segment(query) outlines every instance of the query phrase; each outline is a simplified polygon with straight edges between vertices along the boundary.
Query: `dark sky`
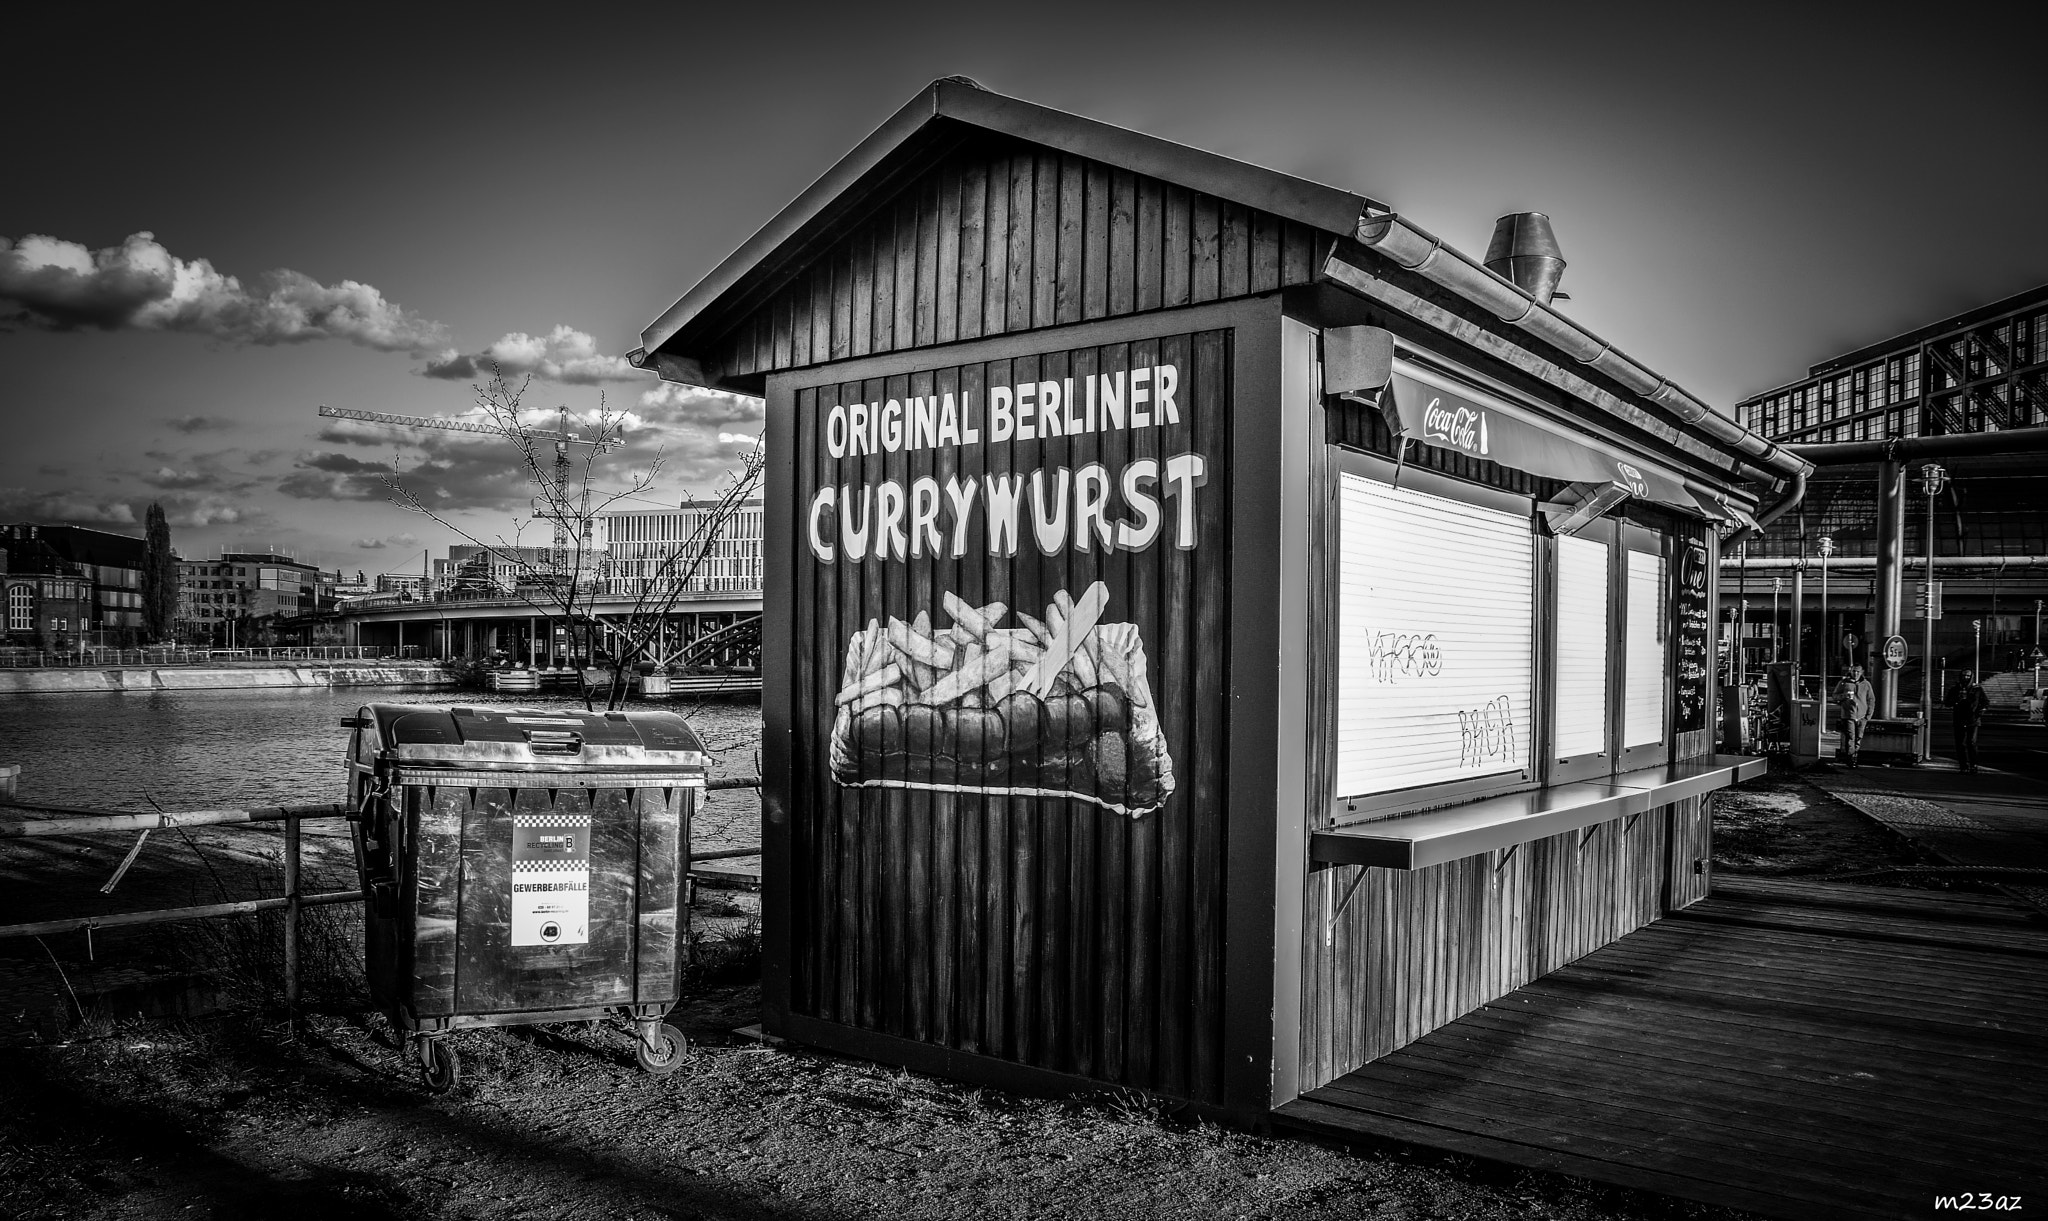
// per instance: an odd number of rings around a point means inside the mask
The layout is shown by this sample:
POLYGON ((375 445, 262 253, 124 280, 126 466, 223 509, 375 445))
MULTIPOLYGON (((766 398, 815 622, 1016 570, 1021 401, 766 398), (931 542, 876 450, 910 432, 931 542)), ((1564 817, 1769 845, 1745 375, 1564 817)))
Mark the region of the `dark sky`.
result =
POLYGON ((319 429, 316 404, 453 415, 469 406, 469 359, 492 349, 508 365, 540 372, 527 405, 634 411, 633 461, 667 446, 662 498, 711 485, 758 419, 748 402, 657 390, 617 362, 642 327, 932 77, 964 73, 999 91, 1368 193, 1475 255, 1505 211, 1548 211, 1569 262, 1567 312, 1659 372, 1720 405, 1788 380, 1819 359, 2048 280, 2048 77, 2033 9, 1962 6, 1896 22, 1876 9, 1693 6, 1680 18, 1535 6, 1299 4, 1177 5, 838 7, 815 13, 769 4, 508 8, 461 20, 353 5, 319 9, 317 23, 287 23, 274 8, 221 17, 9 27, 10 125, 0 203, 0 313, 0 515, 124 524, 160 498, 186 555, 270 542, 332 567, 417 571, 420 550, 454 541, 447 531, 389 505, 376 470, 404 440, 402 460, 437 503, 481 533, 501 532, 524 499, 493 447, 319 429))

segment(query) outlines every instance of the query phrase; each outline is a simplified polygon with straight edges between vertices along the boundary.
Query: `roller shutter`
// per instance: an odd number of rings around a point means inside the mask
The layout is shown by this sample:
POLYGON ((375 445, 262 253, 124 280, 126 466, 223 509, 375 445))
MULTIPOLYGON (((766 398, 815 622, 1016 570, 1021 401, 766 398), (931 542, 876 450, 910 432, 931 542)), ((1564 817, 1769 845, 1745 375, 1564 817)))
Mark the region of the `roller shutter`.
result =
POLYGON ((1338 767, 1339 798, 1529 771, 1534 573, 1530 526, 1527 517, 1484 508, 1347 473, 1340 477, 1338 767))
POLYGON ((1609 662, 1611 546, 1605 539, 1566 537, 1557 539, 1557 587, 1555 677, 1555 754, 1561 761, 1601 754, 1608 749, 1608 678, 1609 662))
POLYGON ((1624 747, 1656 744, 1664 740, 1666 680, 1666 562, 1662 555, 1644 551, 1627 551, 1624 704, 1624 747))

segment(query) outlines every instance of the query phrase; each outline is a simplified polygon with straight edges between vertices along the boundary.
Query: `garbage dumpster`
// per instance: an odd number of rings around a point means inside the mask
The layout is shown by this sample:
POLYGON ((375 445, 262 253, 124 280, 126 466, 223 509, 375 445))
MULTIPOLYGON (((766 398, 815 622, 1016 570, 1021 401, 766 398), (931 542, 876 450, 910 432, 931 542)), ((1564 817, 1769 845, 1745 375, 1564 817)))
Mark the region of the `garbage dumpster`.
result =
POLYGON ((1929 756, 1925 722, 1916 718, 1873 718, 1868 722, 1863 740, 1863 756, 1873 762, 1909 765, 1917 765, 1929 756))
POLYGON ((684 882, 692 814, 707 766, 701 743, 682 716, 667 712, 605 712, 372 704, 353 719, 349 766, 353 837, 366 909, 366 967, 373 1000, 408 1037, 429 1088, 444 1090, 456 1081, 460 1063, 444 1036, 462 1028, 592 1019, 617 1011, 634 1022, 640 1067, 657 1074, 672 1071, 683 1057, 683 1037, 663 1020, 679 996, 678 952, 688 925, 684 882))

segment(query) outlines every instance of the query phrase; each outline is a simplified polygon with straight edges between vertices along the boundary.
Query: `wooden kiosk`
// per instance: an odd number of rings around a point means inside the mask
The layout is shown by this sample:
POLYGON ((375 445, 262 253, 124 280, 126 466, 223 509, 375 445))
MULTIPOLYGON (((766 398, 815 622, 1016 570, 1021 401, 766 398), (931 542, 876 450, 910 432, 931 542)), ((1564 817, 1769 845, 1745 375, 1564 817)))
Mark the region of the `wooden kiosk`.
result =
POLYGON ((922 92, 649 327, 635 360, 666 379, 767 397, 764 777, 765 1026, 773 1035, 943 1075, 1029 1089, 1138 1088, 1246 1122, 1708 892, 1709 794, 1761 765, 1714 754, 1711 619, 1720 530, 1754 526, 1755 486, 1797 492, 1807 468, 1374 200, 948 81, 922 92))

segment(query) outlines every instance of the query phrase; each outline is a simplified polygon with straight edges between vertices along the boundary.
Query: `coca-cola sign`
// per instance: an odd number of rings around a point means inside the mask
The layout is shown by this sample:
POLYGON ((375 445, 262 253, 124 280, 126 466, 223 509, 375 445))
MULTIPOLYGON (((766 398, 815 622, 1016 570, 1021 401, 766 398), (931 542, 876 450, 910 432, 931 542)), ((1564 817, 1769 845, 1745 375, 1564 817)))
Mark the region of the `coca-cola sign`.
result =
POLYGON ((1524 406, 1477 387, 1467 390, 1451 385, 1446 375, 1397 363, 1381 411, 1400 438, 1569 483, 1618 483, 1636 498, 1656 501, 1696 514, 1700 507, 1681 480, 1645 461, 1592 441, 1565 421, 1544 421, 1534 405, 1524 406))
POLYGON ((1488 413, 1485 409, 1454 399, 1447 405, 1442 394, 1432 395, 1423 413, 1423 435, 1427 442, 1459 449, 1476 456, 1490 456, 1488 413))

